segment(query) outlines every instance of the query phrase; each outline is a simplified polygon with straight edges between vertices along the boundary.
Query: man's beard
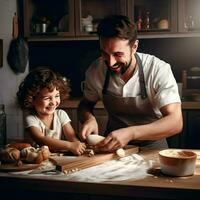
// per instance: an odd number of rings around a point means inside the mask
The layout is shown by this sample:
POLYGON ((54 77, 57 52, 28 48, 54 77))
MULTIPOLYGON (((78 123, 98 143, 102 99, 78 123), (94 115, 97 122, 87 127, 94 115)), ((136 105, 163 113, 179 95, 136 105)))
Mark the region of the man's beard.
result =
MULTIPOLYGON (((120 71, 119 73, 122 75, 125 73, 130 66, 132 62, 132 56, 128 64, 124 65, 124 63, 117 63, 113 66, 121 66, 120 71)), ((115 75, 118 74, 118 73, 113 70, 109 67, 107 63, 106 64, 109 70, 111 75, 115 75)))

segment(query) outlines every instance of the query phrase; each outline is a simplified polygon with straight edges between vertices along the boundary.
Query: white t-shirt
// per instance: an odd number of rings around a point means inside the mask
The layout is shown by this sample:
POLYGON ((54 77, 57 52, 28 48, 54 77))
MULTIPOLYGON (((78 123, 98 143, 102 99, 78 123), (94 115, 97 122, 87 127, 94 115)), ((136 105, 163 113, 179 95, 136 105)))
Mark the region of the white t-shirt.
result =
POLYGON ((62 135, 62 128, 63 126, 71 121, 67 113, 64 111, 60 109, 56 109, 54 113, 53 124, 53 129, 51 129, 47 128, 45 124, 35 115, 27 115, 25 118, 25 128, 34 127, 36 127, 40 129, 40 130, 44 135, 45 136, 49 136, 53 138, 60 139, 62 135))
MULTIPOLYGON (((151 103, 155 113, 160 117, 161 115, 159 109, 164 106, 172 103, 181 102, 176 81, 172 72, 171 67, 169 64, 152 55, 141 53, 137 53, 142 61, 143 70, 144 74, 147 93, 147 95, 151 103)), ((105 79, 107 68, 101 56, 91 64, 86 73, 86 82, 85 86, 84 95, 87 99, 95 102, 102 99, 102 91, 105 79)), ((118 96, 123 97, 135 97, 141 94, 140 87, 139 78, 139 74, 138 65, 137 65, 133 75, 126 84, 120 77, 120 75, 110 76, 109 84, 107 90, 111 93, 118 96)))

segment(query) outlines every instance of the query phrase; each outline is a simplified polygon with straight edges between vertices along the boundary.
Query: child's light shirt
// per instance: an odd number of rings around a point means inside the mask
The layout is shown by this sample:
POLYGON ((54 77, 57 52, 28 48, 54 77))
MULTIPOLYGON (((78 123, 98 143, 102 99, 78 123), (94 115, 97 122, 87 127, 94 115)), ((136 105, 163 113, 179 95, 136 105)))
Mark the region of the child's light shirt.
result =
POLYGON ((36 115, 27 115, 25 118, 25 128, 34 127, 36 127, 40 129, 40 131, 45 135, 43 136, 47 136, 58 139, 61 139, 62 133, 62 128, 63 126, 71 121, 68 115, 64 110, 58 109, 56 111, 55 109, 53 120, 53 129, 49 129, 36 115))

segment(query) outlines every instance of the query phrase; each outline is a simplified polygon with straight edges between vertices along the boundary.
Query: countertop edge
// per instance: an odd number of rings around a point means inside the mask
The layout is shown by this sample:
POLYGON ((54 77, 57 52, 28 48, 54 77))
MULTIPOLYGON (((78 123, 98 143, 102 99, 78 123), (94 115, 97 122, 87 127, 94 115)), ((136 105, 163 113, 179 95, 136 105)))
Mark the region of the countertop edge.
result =
MULTIPOLYGON (((76 109, 78 106, 81 99, 82 98, 71 98, 67 100, 62 103, 63 104, 59 106, 59 108, 64 109, 70 108, 72 109, 76 109)), ((182 109, 187 109, 191 110, 200 109, 200 102, 198 101, 183 101, 182 104, 182 109)), ((98 101, 96 105, 95 106, 96 109, 103 109, 104 107, 104 106, 102 101, 98 101)))

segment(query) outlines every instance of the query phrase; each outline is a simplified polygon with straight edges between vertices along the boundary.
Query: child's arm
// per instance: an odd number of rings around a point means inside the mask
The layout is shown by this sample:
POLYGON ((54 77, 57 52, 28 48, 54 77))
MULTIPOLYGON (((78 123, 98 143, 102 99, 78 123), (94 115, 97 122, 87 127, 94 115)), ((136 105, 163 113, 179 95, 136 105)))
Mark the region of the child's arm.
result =
MULTIPOLYGON (((81 143, 81 142, 77 140, 72 142, 70 141, 66 141, 49 137, 50 136, 44 136, 42 132, 36 127, 32 126, 28 128, 27 129, 31 137, 37 144, 42 145, 46 145, 49 147, 50 151, 54 152, 59 151, 70 151, 74 154, 76 155, 80 155, 84 153, 86 147, 84 143, 81 143)), ((72 133, 73 133, 73 128, 71 129, 72 133)))
POLYGON ((68 141, 79 141, 79 139, 78 139, 76 134, 73 128, 74 127, 72 127, 70 122, 69 122, 65 124, 64 124, 62 128, 63 132, 65 136, 68 141))

